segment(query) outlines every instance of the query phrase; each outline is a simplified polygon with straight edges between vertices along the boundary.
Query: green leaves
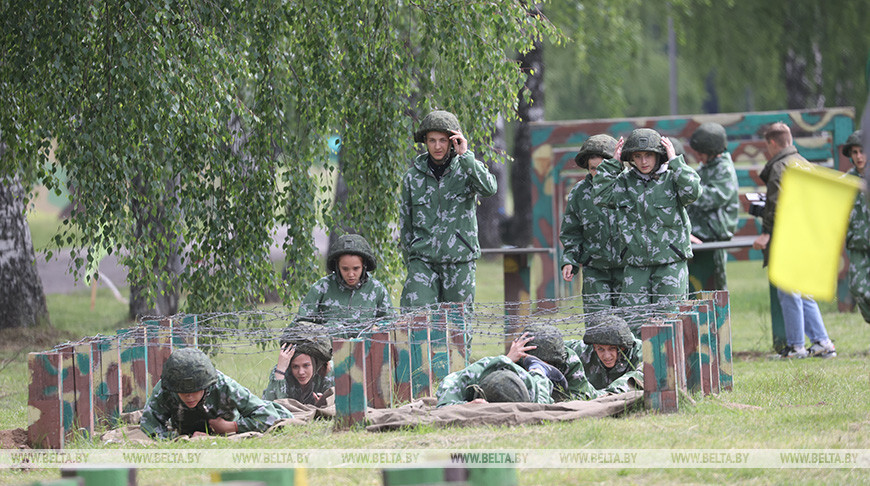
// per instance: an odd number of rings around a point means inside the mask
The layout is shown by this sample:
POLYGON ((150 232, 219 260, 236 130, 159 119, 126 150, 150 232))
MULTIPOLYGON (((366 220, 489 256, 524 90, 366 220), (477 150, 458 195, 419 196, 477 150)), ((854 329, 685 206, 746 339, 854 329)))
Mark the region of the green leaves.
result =
POLYGON ((320 273, 313 237, 317 225, 351 228, 365 235, 377 250, 382 264, 377 277, 389 283, 398 282, 403 272, 393 235, 398 217, 398 182, 415 152, 410 138, 419 117, 435 107, 456 111, 474 150, 485 158, 498 159, 489 151, 491 134, 498 113, 511 117, 524 75, 510 58, 514 49, 529 49, 535 39, 558 34, 543 17, 529 15, 525 1, 491 1, 405 3, 383 0, 300 2, 232 0, 117 4, 109 1, 27 4, 0 0, 0 105, 13 108, 0 110, 0 139, 9 144, 11 157, 2 157, 4 173, 22 173, 30 180, 60 190, 61 179, 35 162, 48 139, 58 140, 55 158, 66 171, 68 183, 78 203, 69 223, 78 229, 55 237, 56 245, 119 253, 130 270, 130 284, 145 288, 154 297, 185 293, 190 312, 229 310, 254 305, 267 291, 278 290, 289 305, 296 301, 320 273), (347 206, 331 205, 335 168, 325 139, 336 133, 343 139, 341 172, 350 190, 347 206), (269 260, 274 232, 286 227, 287 237, 281 244, 287 261, 283 282, 269 260))

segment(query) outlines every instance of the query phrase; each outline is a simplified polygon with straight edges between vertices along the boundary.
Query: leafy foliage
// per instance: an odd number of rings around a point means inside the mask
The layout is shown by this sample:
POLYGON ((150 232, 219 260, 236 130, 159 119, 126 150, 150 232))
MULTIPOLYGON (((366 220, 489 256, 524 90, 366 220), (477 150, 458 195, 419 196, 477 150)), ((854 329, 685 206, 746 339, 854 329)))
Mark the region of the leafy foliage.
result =
POLYGON ((384 269, 378 276, 390 282, 399 279, 399 255, 392 235, 398 218, 397 195, 400 178, 413 154, 411 135, 417 114, 439 107, 456 112, 479 152, 491 153, 489 139, 499 112, 510 118, 524 75, 506 53, 527 50, 537 38, 559 35, 546 20, 529 14, 527 2, 359 0, 241 2, 237 0, 142 2, 0 1, 0 137, 9 147, 0 175, 18 173, 27 181, 58 189, 57 169, 47 162, 47 141, 57 140, 56 158, 66 171, 79 203, 64 231, 55 238, 55 246, 89 250, 74 262, 80 269, 104 252, 121 252, 123 263, 129 266, 131 283, 154 292, 185 291, 190 312, 241 308, 261 299, 266 290, 280 285, 285 302, 293 302, 317 276, 313 231, 319 221, 339 220, 361 232, 379 252, 384 269), (343 171, 351 193, 347 209, 338 214, 318 195, 331 190, 328 136, 336 132, 343 138, 343 171), (268 258, 274 230, 286 225, 287 278, 281 283, 268 258), (181 249, 180 274, 173 275, 171 258, 181 249))

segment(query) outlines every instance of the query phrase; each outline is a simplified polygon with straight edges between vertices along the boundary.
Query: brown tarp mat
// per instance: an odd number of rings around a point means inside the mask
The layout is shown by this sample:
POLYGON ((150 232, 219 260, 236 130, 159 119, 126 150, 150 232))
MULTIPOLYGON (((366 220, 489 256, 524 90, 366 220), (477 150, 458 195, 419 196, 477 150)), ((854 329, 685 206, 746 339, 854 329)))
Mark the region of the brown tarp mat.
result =
MULTIPOLYGON (((462 404, 435 408, 435 398, 423 398, 397 408, 383 409, 369 408, 366 413, 367 425, 366 430, 373 432, 385 431, 425 424, 436 427, 492 425, 513 425, 568 421, 586 418, 600 418, 619 415, 641 405, 644 392, 639 390, 616 395, 610 395, 590 401, 570 401, 553 404, 511 403, 462 404)), ((317 419, 331 419, 335 417, 335 407, 331 400, 329 406, 318 408, 312 405, 304 405, 295 400, 280 399, 274 400, 292 412, 294 418, 279 420, 266 433, 288 426, 308 423, 317 419)), ((139 430, 138 424, 105 432, 100 439, 105 443, 136 443, 144 444, 156 442, 139 430)), ((263 436, 258 431, 239 434, 231 434, 226 437, 233 440, 263 436)), ((122 417, 130 423, 137 423, 140 412, 133 412, 122 417)), ((208 436, 193 438, 183 437, 175 440, 191 440, 208 439, 208 436)))

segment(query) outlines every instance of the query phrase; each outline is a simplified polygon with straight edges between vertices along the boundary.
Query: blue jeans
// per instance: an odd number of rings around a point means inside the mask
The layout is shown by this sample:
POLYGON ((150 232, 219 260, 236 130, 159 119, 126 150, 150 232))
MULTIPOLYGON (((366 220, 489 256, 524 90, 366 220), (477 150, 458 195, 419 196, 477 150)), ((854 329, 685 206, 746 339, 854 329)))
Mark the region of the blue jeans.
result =
POLYGON ((777 293, 782 311, 787 342, 788 346, 805 346, 804 332, 813 344, 829 338, 818 306, 814 300, 808 297, 803 297, 798 293, 790 293, 777 288, 777 293))

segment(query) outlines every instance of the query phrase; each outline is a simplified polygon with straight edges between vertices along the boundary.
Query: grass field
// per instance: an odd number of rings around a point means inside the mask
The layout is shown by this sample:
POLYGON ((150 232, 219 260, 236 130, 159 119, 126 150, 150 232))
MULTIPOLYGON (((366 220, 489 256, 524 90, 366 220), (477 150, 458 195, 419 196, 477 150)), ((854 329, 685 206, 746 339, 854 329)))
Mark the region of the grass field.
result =
MULTIPOLYGON (((840 314, 833 303, 822 303, 823 318, 840 354, 836 359, 784 361, 767 359, 771 352, 767 282, 758 262, 729 262, 734 361, 734 391, 710 397, 695 397, 696 404, 681 402, 680 413, 665 415, 639 411, 624 417, 533 426, 438 429, 423 427, 389 433, 369 433, 362 431, 333 432, 329 421, 289 428, 271 436, 235 443, 219 437, 204 442, 167 444, 172 448, 195 448, 356 449, 510 449, 514 450, 583 449, 870 449, 870 369, 866 353, 870 340, 870 329, 857 314, 840 314)), ((55 330, 0 335, 0 429, 26 427, 27 376, 25 352, 47 348, 61 341, 127 326, 126 309, 107 293, 99 292, 96 312, 89 312, 89 294, 47 296, 55 330)), ((845 484, 870 483, 870 475, 860 469, 520 469, 518 474, 521 485, 556 485, 595 482, 616 482, 633 484, 714 483, 782 484, 786 483, 845 484)), ((261 353, 217 356, 218 367, 258 393, 263 387, 275 351, 261 353)), ((310 484, 349 485, 380 485, 379 469, 310 469, 308 475, 310 484)), ((139 470, 139 484, 204 484, 210 482, 210 471, 177 469, 139 470)), ((478 303, 497 303, 502 299, 501 262, 480 262, 478 270, 478 303)), ((0 484, 21 484, 58 477, 57 470, 18 471, 0 470, 0 484)), ((497 345, 486 345, 474 351, 475 356, 497 351, 497 345)), ((78 448, 101 447, 83 438, 72 446, 78 448)))

